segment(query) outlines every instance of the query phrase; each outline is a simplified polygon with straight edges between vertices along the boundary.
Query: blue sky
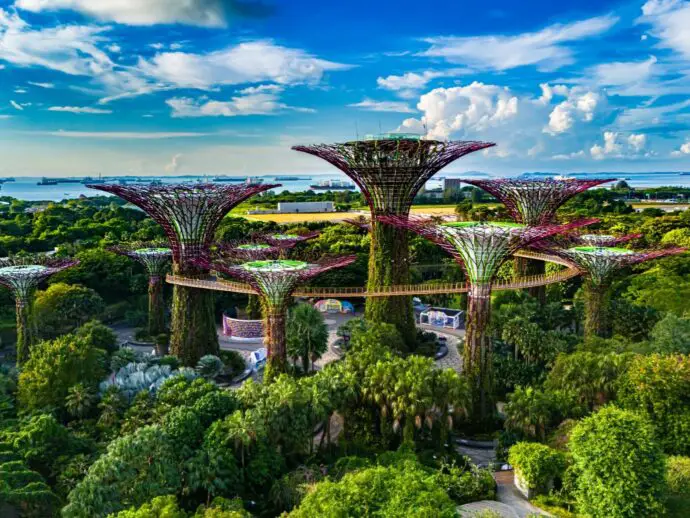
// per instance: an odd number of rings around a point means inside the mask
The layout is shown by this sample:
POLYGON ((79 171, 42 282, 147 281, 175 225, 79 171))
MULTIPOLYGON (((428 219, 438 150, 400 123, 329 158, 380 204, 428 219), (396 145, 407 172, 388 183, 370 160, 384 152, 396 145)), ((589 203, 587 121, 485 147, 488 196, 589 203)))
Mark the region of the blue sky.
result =
POLYGON ((475 2, 363 1, 332 2, 293 0, 0 0, 0 175, 191 174, 329 173, 328 165, 290 150, 293 144, 349 139, 369 133, 396 130, 423 133, 432 138, 496 141, 498 147, 457 161, 449 171, 479 170, 497 174, 514 174, 526 171, 657 171, 690 169, 690 2, 671 0, 639 2, 475 2))

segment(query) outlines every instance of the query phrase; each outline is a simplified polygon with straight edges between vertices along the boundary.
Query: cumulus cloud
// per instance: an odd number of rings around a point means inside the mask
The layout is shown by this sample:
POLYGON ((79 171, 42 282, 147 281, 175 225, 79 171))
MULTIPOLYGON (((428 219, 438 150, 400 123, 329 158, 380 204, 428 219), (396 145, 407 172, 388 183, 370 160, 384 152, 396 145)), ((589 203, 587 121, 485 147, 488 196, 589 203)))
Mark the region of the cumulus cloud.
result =
POLYGON ((77 114, 111 114, 112 110, 103 109, 88 107, 66 106, 53 106, 48 108, 48 111, 61 112, 67 112, 77 114))
POLYGON ((498 35, 467 37, 436 37, 425 40, 433 45, 420 55, 443 58, 452 63, 465 64, 482 69, 505 70, 527 65, 535 65, 542 69, 553 70, 574 62, 573 52, 567 44, 579 42, 584 39, 601 35, 610 29, 618 20, 615 16, 607 15, 565 24, 558 24, 547 27, 537 32, 525 33, 513 36, 498 35))
POLYGON ((263 85, 256 87, 251 87, 241 90, 228 101, 218 101, 205 98, 195 99, 187 97, 170 99, 165 102, 173 109, 171 116, 179 118, 190 117, 222 116, 227 117, 257 115, 271 115, 286 111, 314 112, 313 109, 290 106, 280 101, 280 95, 284 88, 278 85, 263 85))
POLYGON ((402 75, 390 75, 386 77, 377 77, 377 87, 396 92, 401 96, 407 98, 414 96, 418 90, 425 88, 429 82, 437 78, 450 77, 455 77, 471 73, 471 70, 464 68, 454 68, 445 70, 427 70, 419 73, 415 72, 408 72, 402 75))
POLYGON ((607 158, 622 158, 641 153, 644 149, 646 145, 646 135, 642 134, 631 134, 626 138, 622 138, 622 134, 612 131, 606 131, 603 135, 604 141, 603 145, 596 144, 590 148, 590 152, 593 159, 600 160, 607 158))
POLYGON ((542 89, 542 102, 550 102, 554 94, 564 96, 567 98, 556 105, 550 113, 548 123, 543 131, 552 134, 560 134, 566 132, 572 128, 577 121, 590 122, 594 119, 595 112, 602 102, 602 97, 599 93, 591 91, 578 87, 568 88, 560 85, 552 88, 547 85, 541 85, 542 89))
POLYGON ((673 155, 671 156, 683 156, 690 155, 690 140, 689 140, 682 144, 678 150, 674 150, 671 154, 673 155))
POLYGON ((416 112, 407 103, 394 101, 377 101, 366 98, 362 101, 357 103, 349 104, 348 106, 362 109, 367 111, 382 112, 413 113, 416 112))

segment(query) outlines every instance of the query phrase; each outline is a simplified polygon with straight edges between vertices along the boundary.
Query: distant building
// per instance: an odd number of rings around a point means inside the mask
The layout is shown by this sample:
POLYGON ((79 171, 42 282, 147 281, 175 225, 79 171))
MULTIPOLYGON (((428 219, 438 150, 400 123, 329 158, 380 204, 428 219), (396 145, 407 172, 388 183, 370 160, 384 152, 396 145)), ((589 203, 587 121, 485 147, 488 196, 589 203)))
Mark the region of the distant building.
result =
POLYGON ((325 201, 321 202, 278 202, 277 213, 314 213, 335 212, 335 207, 333 201, 325 201))

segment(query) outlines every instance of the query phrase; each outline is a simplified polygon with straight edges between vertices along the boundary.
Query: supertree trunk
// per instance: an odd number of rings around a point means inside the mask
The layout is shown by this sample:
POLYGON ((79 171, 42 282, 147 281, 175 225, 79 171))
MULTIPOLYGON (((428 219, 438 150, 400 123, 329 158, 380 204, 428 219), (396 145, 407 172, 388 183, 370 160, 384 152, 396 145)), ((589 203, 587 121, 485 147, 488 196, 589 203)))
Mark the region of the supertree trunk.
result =
POLYGON ((163 284, 160 276, 152 276, 149 278, 148 291, 148 332, 150 337, 155 337, 165 332, 165 309, 163 291, 163 284))
MULTIPOLYGON (((212 291, 175 285, 173 292, 171 328, 170 353, 178 357, 186 366, 194 366, 202 356, 209 354, 219 355, 219 345, 217 331, 215 323, 215 296, 212 291)), ((200 272, 179 272, 176 264, 174 270, 176 274, 191 277, 204 277, 200 272)))
MULTIPOLYGON (((371 239, 368 272, 367 291, 377 291, 384 287, 394 285, 405 285, 410 283, 409 256, 409 243, 407 230, 384 224, 378 221, 373 221, 371 239)), ((392 324, 399 330, 405 341, 409 344, 416 339, 415 324, 411 300, 410 296, 394 296, 390 297, 370 297, 366 298, 365 317, 368 322, 380 322, 392 324)))
POLYGON ((607 338, 611 335, 610 308, 610 286, 606 284, 595 284, 591 282, 586 282, 584 290, 585 302, 585 317, 584 334, 586 338, 595 337, 607 338))
POLYGON ((17 364, 20 365, 24 363, 29 359, 31 346, 34 344, 36 335, 35 325, 32 316, 32 303, 30 300, 24 301, 17 297, 16 306, 17 340, 16 349, 17 347, 17 364))
MULTIPOLYGON (((526 277, 538 275, 544 275, 546 271, 546 263, 543 261, 520 257, 515 257, 515 275, 519 277, 526 277)), ((542 304, 544 304, 546 300, 546 286, 538 286, 525 289, 528 293, 542 304)))
POLYGON ((490 319, 490 306, 491 284, 479 284, 470 286, 468 301, 463 362, 463 371, 469 380, 472 394, 473 414, 483 421, 493 414, 493 406, 492 389, 493 385, 492 374, 492 344, 487 331, 490 319))
POLYGON ((264 307, 265 317, 265 345, 267 349, 267 364, 264 376, 264 380, 269 382, 279 374, 287 372, 286 324, 287 307, 264 307))

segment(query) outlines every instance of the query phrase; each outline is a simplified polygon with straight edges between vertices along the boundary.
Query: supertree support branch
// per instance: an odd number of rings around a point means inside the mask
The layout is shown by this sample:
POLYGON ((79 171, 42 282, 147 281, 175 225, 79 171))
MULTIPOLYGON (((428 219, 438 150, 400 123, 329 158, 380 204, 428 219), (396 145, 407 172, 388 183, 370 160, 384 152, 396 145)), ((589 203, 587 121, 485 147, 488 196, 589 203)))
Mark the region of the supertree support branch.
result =
POLYGON ((463 369, 471 383, 475 415, 484 420, 493 413, 492 388, 492 345, 487 330, 490 319, 490 300, 492 283, 502 264, 518 250, 547 237, 598 221, 593 219, 579 221, 567 224, 532 227, 517 223, 481 222, 467 222, 437 223, 430 219, 390 216, 381 216, 381 222, 414 232, 436 244, 449 253, 464 268, 469 284, 463 364, 463 369))
MULTIPOLYGON (((400 228, 380 224, 376 218, 381 215, 408 216, 414 198, 422 187, 433 175, 452 162, 470 153, 494 146, 493 143, 470 141, 443 142, 416 138, 406 135, 392 136, 335 144, 321 144, 310 146, 296 146, 292 149, 319 157, 336 167, 354 181, 367 201, 371 212, 371 236, 367 287, 368 291, 376 291, 391 285, 404 285, 410 283, 409 246, 407 233, 400 228)), ((412 343, 416 338, 415 324, 411 298, 403 296, 389 297, 370 297, 366 299, 365 316, 368 321, 394 324, 407 342, 412 343)))
POLYGON ((605 338, 609 336, 611 331, 610 316, 610 288, 611 282, 616 273, 626 267, 658 258, 683 253, 686 249, 677 247, 656 250, 640 251, 614 247, 584 246, 567 246, 561 247, 553 244, 549 246, 544 243, 541 247, 570 261, 577 266, 586 277, 585 288, 585 337, 597 336, 605 338))
POLYGON ((268 370, 266 374, 267 379, 287 370, 287 359, 285 329, 287 311, 291 296, 296 287, 323 273, 333 269, 345 267, 355 261, 356 255, 324 259, 316 263, 288 260, 252 261, 240 265, 228 264, 223 260, 201 260, 206 267, 247 283, 260 295, 265 322, 265 342, 268 352, 268 370))
POLYGON ((604 247, 614 247, 642 237, 642 234, 631 234, 619 236, 597 233, 595 234, 581 234, 573 236, 573 240, 577 243, 585 246, 604 247))
POLYGON ((285 249, 290 249, 301 243, 315 238, 319 236, 320 232, 316 231, 305 234, 297 235, 299 234, 294 234, 276 233, 263 236, 263 240, 267 243, 273 246, 285 249))
MULTIPOLYGON (((141 208, 153 219, 162 226, 169 241, 173 259, 173 274, 191 277, 205 277, 209 273, 198 267, 196 261, 211 245, 218 225, 227 213, 240 203, 257 194, 279 185, 238 185, 198 184, 130 185, 98 184, 87 187, 115 194, 141 208)), ((170 346, 170 352, 179 358, 187 366, 195 365, 202 356, 208 354, 218 354, 219 346, 215 318, 215 297, 211 291, 175 285, 173 292, 170 346)))
POLYGON ((370 221, 366 218, 362 216, 357 217, 359 218, 354 218, 344 219, 343 222, 357 227, 368 232, 371 230, 372 226, 370 221))
POLYGON ((27 257, 16 257, 0 259, 0 283, 12 292, 15 298, 16 306, 17 338, 17 362, 20 366, 29 358, 31 346, 35 343, 36 336, 35 323, 32 318, 33 298, 35 290, 39 283, 51 276, 65 269, 78 264, 78 260, 66 259, 56 259, 45 256, 31 256, 27 257))
MULTIPOLYGON (((613 179, 593 179, 589 180, 571 179, 532 179, 505 178, 501 179, 468 179, 464 181, 489 193, 504 204, 506 208, 516 222, 532 226, 537 226, 554 223, 556 212, 562 205, 577 194, 596 186, 613 181, 613 179)), ((545 262, 526 258, 515 257, 515 271, 518 276, 540 275, 545 273, 545 262)), ((540 286, 526 289, 530 294, 542 302, 545 301, 546 292, 544 286, 540 286)))
MULTIPOLYGON (((149 277, 148 288, 148 319, 147 332, 150 337, 155 337, 166 332, 165 319, 165 308, 163 292, 163 277, 168 267, 172 254, 172 250, 162 243, 130 243, 130 244, 111 247, 111 251, 128 257, 142 264, 146 269, 149 277)), ((157 350, 159 355, 165 354, 165 350, 157 350)))
POLYGON ((234 259, 239 262, 244 262, 254 260, 263 260, 276 258, 285 250, 285 246, 272 245, 258 241, 231 241, 218 244, 213 251, 214 255, 230 260, 234 259))

